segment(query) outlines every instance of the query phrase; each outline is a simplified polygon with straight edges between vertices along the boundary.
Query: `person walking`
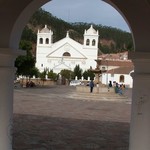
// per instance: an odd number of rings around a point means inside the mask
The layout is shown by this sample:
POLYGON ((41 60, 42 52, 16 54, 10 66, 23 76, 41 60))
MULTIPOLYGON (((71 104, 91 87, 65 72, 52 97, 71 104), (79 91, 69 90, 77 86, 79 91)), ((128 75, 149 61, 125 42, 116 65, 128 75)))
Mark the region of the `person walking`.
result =
POLYGON ((93 80, 91 80, 89 85, 90 87, 90 92, 92 93, 93 92, 94 84, 93 80))

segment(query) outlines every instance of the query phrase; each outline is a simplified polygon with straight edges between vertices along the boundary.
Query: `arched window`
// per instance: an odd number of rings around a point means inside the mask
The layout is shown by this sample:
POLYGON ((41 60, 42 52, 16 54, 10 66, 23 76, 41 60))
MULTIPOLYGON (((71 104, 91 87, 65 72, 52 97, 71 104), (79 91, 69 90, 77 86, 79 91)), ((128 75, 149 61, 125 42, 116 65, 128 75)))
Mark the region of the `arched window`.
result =
POLYGON ((121 75, 120 78, 120 82, 124 82, 124 75, 121 75))
POLYGON ((70 57, 71 56, 70 53, 66 52, 62 54, 64 55, 62 56, 66 56, 70 57))
POLYGON ((45 43, 48 44, 49 44, 49 39, 47 37, 45 43))
POLYGON ((40 44, 43 44, 43 38, 40 38, 39 41, 40 44))
POLYGON ((92 46, 96 46, 95 45, 96 42, 94 38, 92 41, 92 46))
POLYGON ((86 45, 90 45, 90 40, 88 38, 86 41, 86 45))

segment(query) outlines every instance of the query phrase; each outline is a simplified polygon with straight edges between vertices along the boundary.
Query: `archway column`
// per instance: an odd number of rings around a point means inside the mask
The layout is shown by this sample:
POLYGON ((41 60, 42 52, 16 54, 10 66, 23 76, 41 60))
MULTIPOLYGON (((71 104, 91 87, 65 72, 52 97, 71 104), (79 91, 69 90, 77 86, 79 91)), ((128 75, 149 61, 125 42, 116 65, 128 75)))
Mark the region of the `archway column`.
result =
POLYGON ((12 150, 12 134, 13 116, 13 96, 14 82, 14 78, 15 70, 14 63, 17 53, 15 53, 11 50, 10 49, 6 49, 0 48, 1 53, 0 54, 0 150, 12 150))
POLYGON ((135 69, 134 68, 134 73, 132 74, 133 78, 133 82, 132 99, 131 120, 130 131, 130 137, 129 150, 146 150, 150 149, 150 53, 146 53, 136 52, 134 53, 129 53, 129 58, 133 61, 135 69))

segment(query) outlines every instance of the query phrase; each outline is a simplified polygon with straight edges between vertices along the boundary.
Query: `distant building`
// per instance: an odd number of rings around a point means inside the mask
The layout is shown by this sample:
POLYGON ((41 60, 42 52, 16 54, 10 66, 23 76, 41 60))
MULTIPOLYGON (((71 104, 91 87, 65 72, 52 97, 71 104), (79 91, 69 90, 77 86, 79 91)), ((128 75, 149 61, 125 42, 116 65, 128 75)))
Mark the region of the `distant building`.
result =
POLYGON ((103 54, 99 56, 97 61, 97 65, 99 69, 102 73, 100 77, 100 83, 108 85, 109 83, 109 81, 115 82, 119 84, 124 84, 128 87, 132 88, 133 80, 131 76, 131 73, 134 72, 134 67, 132 61, 128 59, 128 52, 123 52, 125 53, 109 54, 103 54))
POLYGON ((91 27, 87 30, 85 30, 84 35, 84 40, 83 45, 77 42, 69 37, 69 32, 67 32, 66 37, 55 43, 51 42, 53 41, 53 31, 51 31, 45 24, 45 27, 37 33, 37 40, 36 59, 36 66, 40 71, 41 72, 45 70, 43 69, 53 70, 53 72, 58 73, 63 69, 73 70, 77 64, 78 65, 82 68, 83 72, 84 71, 89 69, 90 67, 95 68, 96 64, 96 61, 98 53, 98 43, 99 35, 98 31, 95 30, 91 24, 91 27))

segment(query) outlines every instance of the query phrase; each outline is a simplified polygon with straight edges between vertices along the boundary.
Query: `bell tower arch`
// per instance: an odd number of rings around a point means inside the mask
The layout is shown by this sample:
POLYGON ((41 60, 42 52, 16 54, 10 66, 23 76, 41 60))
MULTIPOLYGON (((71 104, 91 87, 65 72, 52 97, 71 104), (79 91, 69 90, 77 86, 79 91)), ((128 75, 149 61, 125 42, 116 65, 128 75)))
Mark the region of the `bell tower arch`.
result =
POLYGON ((99 32, 94 29, 92 24, 91 27, 87 30, 85 30, 84 35, 84 48, 93 48, 91 49, 95 48, 98 48, 98 44, 99 32))

